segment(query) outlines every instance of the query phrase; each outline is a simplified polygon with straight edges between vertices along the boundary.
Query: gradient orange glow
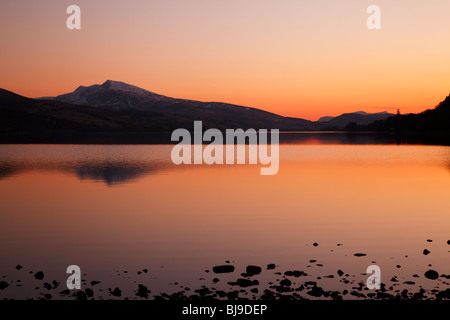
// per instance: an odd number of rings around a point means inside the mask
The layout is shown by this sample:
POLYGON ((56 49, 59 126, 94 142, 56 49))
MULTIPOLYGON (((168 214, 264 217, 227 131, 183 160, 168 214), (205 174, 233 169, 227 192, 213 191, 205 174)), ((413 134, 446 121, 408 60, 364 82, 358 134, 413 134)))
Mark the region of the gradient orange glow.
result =
POLYGON ((2 45, 0 64, 0 87, 29 97, 52 96, 72 91, 79 85, 90 85, 103 82, 108 79, 123 81, 168 96, 206 101, 221 101, 260 108, 283 115, 299 117, 314 120, 322 116, 362 110, 367 112, 394 111, 399 107, 403 113, 416 112, 433 107, 446 97, 450 89, 450 21, 448 17, 450 2, 441 0, 421 1, 354 0, 328 1, 287 0, 283 1, 211 1, 199 0, 183 1, 163 0, 153 1, 135 0, 131 1, 81 0, 74 1, 82 10, 82 29, 76 32, 66 29, 66 9, 73 1, 43 1, 5 0, 0 3, 0 38, 2 45), (367 8, 371 4, 378 4, 382 10, 382 30, 371 31, 366 28, 367 8))

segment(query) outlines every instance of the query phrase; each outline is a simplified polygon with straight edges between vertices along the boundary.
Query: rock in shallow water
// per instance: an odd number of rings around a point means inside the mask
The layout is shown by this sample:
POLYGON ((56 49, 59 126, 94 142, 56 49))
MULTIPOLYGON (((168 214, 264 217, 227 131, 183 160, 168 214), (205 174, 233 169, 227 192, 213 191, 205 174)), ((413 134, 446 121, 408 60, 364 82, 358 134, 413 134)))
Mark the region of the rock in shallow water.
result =
POLYGON ((425 272, 425 277, 432 280, 435 280, 439 278, 439 273, 434 270, 427 270, 429 271, 425 272))
POLYGON ((120 289, 119 288, 115 288, 114 290, 110 292, 113 296, 120 297, 121 297, 122 293, 120 289))
POLYGON ((81 290, 80 290, 76 292, 76 300, 87 300, 87 296, 85 292, 81 290))
POLYGON ((228 282, 228 284, 233 286, 237 285, 241 287, 247 287, 257 285, 260 283, 256 280, 251 280, 239 278, 236 282, 228 282))
POLYGON ((45 289, 50 290, 52 289, 52 287, 49 283, 45 282, 47 283, 43 283, 45 284, 43 285, 45 289))
POLYGON ((358 257, 362 257, 367 255, 364 253, 355 253, 354 256, 358 257))
POLYGON ((299 277, 302 276, 307 276, 307 274, 306 273, 302 271, 295 270, 293 271, 288 271, 284 272, 284 275, 289 276, 299 277))
POLYGON ((315 297, 320 297, 325 294, 325 292, 322 288, 315 286, 311 289, 311 290, 307 292, 307 294, 315 297))
POLYGON ((44 278, 44 273, 41 271, 37 272, 36 272, 34 276, 36 278, 34 279, 41 280, 44 278))
POLYGON ((213 272, 216 273, 229 273, 234 272, 235 268, 234 266, 230 265, 222 265, 218 266, 214 266, 213 268, 213 272))
POLYGON ((252 265, 250 265, 246 267, 246 271, 249 275, 250 274, 256 275, 261 273, 262 269, 261 267, 252 265))
POLYGON ((90 288, 86 288, 85 290, 86 296, 92 298, 94 295, 94 291, 90 288))
POLYGON ((209 288, 201 288, 203 289, 198 289, 194 291, 199 294, 201 297, 202 295, 202 297, 210 294, 213 293, 209 288))
POLYGON ((285 286, 291 286, 292 282, 288 279, 282 279, 284 280, 280 281, 280 285, 285 286))

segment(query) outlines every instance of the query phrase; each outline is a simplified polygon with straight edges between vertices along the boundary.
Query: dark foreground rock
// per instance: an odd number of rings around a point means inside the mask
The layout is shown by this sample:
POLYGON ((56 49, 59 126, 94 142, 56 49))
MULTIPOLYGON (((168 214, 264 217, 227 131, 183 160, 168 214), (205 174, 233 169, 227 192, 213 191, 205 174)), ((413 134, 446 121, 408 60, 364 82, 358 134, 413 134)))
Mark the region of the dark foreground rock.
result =
POLYGON ((118 288, 113 289, 115 290, 110 291, 111 295, 118 297, 121 297, 122 295, 122 293, 120 289, 118 288))
POLYGON ((305 272, 297 270, 293 270, 295 271, 288 271, 284 272, 284 275, 287 276, 292 276, 296 277, 307 276, 307 274, 305 272))
POLYGON ((424 274, 426 278, 433 280, 435 280, 439 278, 439 273, 434 270, 429 270, 424 274))
POLYGON ((136 296, 143 298, 148 298, 148 294, 151 292, 145 285, 139 284, 138 286, 138 290, 136 294, 136 296))
POLYGON ((291 286, 292 282, 288 279, 284 279, 280 281, 280 285, 285 286, 291 286))
POLYGON ((0 290, 2 290, 6 289, 9 285, 7 282, 3 281, 1 281, 0 284, 0 290))
POLYGON ((261 267, 252 265, 250 265, 246 267, 246 272, 249 274, 256 275, 261 273, 262 269, 261 267))
POLYGON ((85 291, 87 297, 92 298, 94 295, 94 291, 90 288, 86 288, 85 291))
POLYGON ((214 266, 213 268, 213 272, 218 274, 223 273, 229 273, 234 272, 235 268, 233 265, 222 265, 218 266, 214 266))
MULTIPOLYGON (((230 275, 215 275, 219 273, 229 273, 235 271, 235 267, 229 264, 216 266, 211 269, 216 273, 200 279, 208 281, 194 286, 187 286, 177 282, 169 283, 170 287, 177 286, 181 289, 165 293, 152 288, 153 283, 152 279, 147 279, 139 284, 135 280, 132 287, 134 291, 129 297, 118 288, 112 289, 98 281, 90 281, 91 288, 87 288, 89 281, 83 279, 83 290, 56 290, 60 284, 57 280, 45 282, 32 282, 34 295, 27 298, 32 299, 69 299, 86 300, 91 299, 100 300, 118 297, 125 299, 184 300, 209 300, 213 299, 246 300, 250 299, 275 300, 327 299, 338 300, 344 299, 399 300, 431 300, 450 299, 450 291, 446 279, 450 279, 450 274, 440 274, 435 270, 427 270, 424 275, 427 279, 425 289, 415 281, 410 281, 421 277, 415 273, 409 280, 403 272, 393 276, 388 282, 380 284, 380 289, 370 290, 366 287, 366 277, 364 273, 353 275, 346 273, 340 269, 328 270, 324 266, 319 272, 319 264, 311 265, 305 263, 304 267, 308 268, 308 274, 299 270, 283 270, 281 266, 273 264, 267 265, 267 269, 278 268, 275 273, 264 271, 264 276, 254 276, 262 272, 262 268, 251 264, 246 267, 247 272, 235 277, 236 281, 230 282, 230 275), (157 295, 151 294, 151 290, 158 291, 157 295), (209 281, 210 287, 205 286, 209 281), (95 291, 91 289, 95 285, 95 291)), ((12 279, 8 280, 6 275, 1 276, 0 291, 4 294, 8 294, 11 289, 1 291, 12 286, 20 287, 24 285, 21 280, 12 279)), ((44 272, 29 273, 39 280, 44 279, 44 272)), ((365 256, 365 253, 355 253, 354 256, 365 256)), ((32 278, 28 274, 28 269, 25 277, 32 278)), ((46 278, 50 277, 46 271, 46 278)))
POLYGON ((238 281, 232 282, 228 282, 229 285, 236 286, 236 285, 242 287, 246 287, 258 285, 260 283, 256 280, 251 280, 240 278, 236 280, 238 281))
POLYGON ((37 272, 36 272, 34 276, 36 278, 34 279, 41 280, 44 278, 44 273, 41 271, 37 272))
POLYGON ((84 291, 80 290, 81 291, 77 291, 76 294, 76 300, 87 300, 87 295, 84 291))

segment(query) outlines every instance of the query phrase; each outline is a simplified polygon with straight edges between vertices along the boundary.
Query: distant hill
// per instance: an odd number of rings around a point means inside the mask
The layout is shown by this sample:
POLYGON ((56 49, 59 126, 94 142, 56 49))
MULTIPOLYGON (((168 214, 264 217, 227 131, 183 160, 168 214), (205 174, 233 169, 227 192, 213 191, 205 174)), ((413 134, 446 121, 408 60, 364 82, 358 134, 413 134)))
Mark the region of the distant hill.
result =
POLYGON ((331 120, 335 117, 329 116, 325 116, 320 118, 315 122, 326 122, 331 120))
POLYGON ((351 123, 358 125, 367 125, 377 120, 383 120, 395 115, 387 112, 371 113, 367 113, 363 111, 360 111, 352 113, 346 113, 336 117, 331 117, 329 116, 320 118, 320 119, 314 123, 322 130, 342 130, 351 123))

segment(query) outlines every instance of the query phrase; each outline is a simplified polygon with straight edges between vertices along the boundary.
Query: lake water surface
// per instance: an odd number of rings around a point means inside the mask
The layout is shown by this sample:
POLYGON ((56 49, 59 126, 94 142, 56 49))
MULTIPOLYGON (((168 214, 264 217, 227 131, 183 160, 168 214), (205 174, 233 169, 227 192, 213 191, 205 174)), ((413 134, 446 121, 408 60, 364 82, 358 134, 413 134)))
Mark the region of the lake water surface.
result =
MULTIPOLYGON (((66 269, 68 265, 80 265, 85 287, 93 280, 102 281, 95 289, 97 298, 111 298, 107 288, 121 288, 124 297, 133 297, 138 283, 143 283, 155 294, 176 292, 189 287, 192 292, 202 286, 231 290, 233 286, 226 283, 242 277, 247 265, 262 266, 262 274, 251 278, 259 280, 260 292, 282 278, 286 270, 303 270, 309 277, 291 279, 296 286, 312 279, 328 290, 341 290, 367 281, 366 268, 372 264, 379 265, 382 273, 381 280, 393 295, 405 288, 417 291, 421 286, 426 290, 449 288, 445 276, 433 281, 423 276, 429 268, 441 274, 450 274, 450 175, 450 148, 445 146, 374 144, 344 144, 310 140, 281 145, 279 173, 273 176, 260 176, 260 165, 173 165, 170 156, 172 145, 0 145, 0 278, 9 283, 9 287, 0 291, 0 298, 39 298, 46 292, 41 282, 56 280, 62 284, 52 292, 54 298, 61 298, 57 293, 65 289, 66 269), (218 276, 211 271, 213 266, 227 264, 226 260, 237 268, 235 272, 218 276), (43 281, 36 280, 33 275, 37 270, 45 273, 43 281), (342 270, 349 282, 344 284, 337 270, 342 270), (265 270, 269 263, 276 264, 275 270, 265 270), (211 282, 214 277, 221 278, 218 283, 211 282), (354 253, 367 254, 358 258, 354 253), (24 268, 15 270, 18 263, 24 268)), ((257 298, 258 294, 241 291, 240 296, 257 298)))

